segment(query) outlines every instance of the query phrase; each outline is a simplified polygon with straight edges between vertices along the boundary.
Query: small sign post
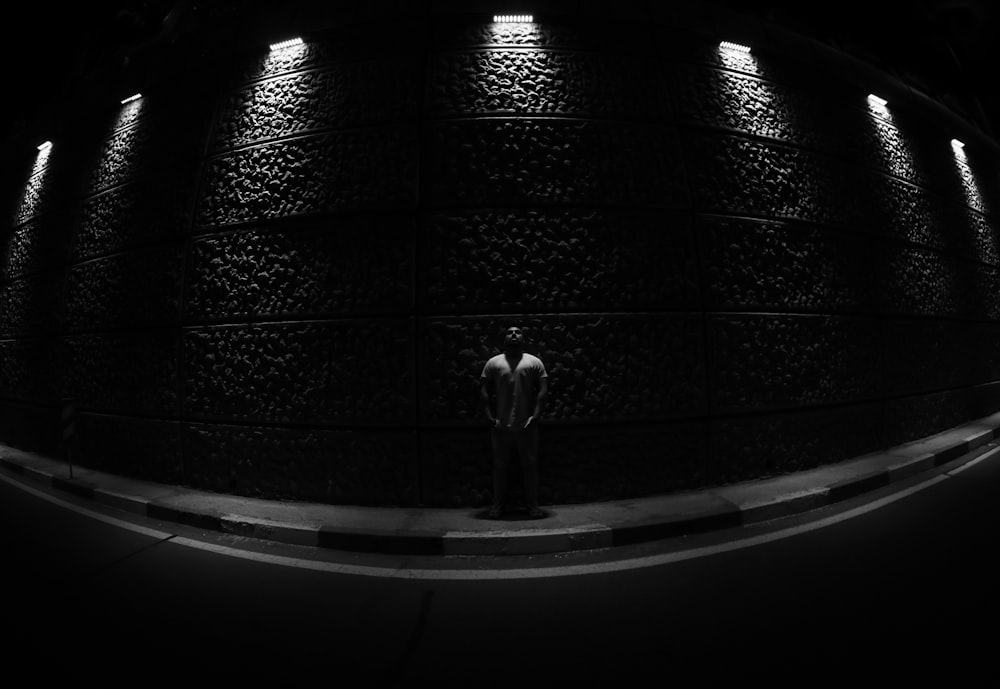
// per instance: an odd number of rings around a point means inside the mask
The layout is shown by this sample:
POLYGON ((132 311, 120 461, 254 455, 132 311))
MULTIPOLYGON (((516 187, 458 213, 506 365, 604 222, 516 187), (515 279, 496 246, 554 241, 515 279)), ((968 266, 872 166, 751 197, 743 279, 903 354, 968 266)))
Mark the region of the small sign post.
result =
POLYGON ((75 433, 75 410, 72 398, 63 398, 61 406, 61 425, 63 445, 66 458, 69 468, 69 478, 73 479, 73 468, 71 452, 71 447, 72 439, 75 433))

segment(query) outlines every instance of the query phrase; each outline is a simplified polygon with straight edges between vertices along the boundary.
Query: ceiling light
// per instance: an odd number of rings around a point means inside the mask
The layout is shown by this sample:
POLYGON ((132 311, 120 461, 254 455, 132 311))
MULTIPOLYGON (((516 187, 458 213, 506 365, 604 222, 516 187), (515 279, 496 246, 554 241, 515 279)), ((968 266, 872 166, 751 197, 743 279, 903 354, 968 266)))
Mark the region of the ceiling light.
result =
POLYGON ((727 41, 723 41, 719 44, 721 48, 734 51, 746 53, 750 53, 751 51, 750 47, 734 43, 727 41))
POLYGON ((877 96, 873 94, 869 94, 867 98, 868 102, 874 106, 881 108, 885 108, 887 104, 886 100, 877 96))
POLYGON ((533 15, 494 15, 493 19, 494 23, 533 23, 533 15))
POLYGON ((121 100, 121 104, 125 104, 137 100, 142 97, 140 92, 121 100))
POLYGON ((41 151, 45 151, 51 148, 53 146, 52 145, 51 141, 46 141, 41 144, 37 146, 37 150, 41 151))
POLYGON ((270 45, 270 50, 274 51, 283 49, 302 44, 303 40, 300 38, 294 38, 288 40, 273 44, 270 45))
POLYGON ((956 139, 952 139, 951 142, 952 147, 956 149, 960 149, 964 148, 965 144, 959 140, 956 139))

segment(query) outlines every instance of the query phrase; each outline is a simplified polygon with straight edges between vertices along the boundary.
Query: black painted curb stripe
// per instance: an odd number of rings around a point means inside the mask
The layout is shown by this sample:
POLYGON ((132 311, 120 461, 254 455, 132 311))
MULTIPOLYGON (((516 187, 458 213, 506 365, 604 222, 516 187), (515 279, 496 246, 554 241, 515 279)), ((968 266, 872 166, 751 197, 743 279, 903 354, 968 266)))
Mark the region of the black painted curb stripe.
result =
POLYGON ((939 466, 970 452, 969 442, 965 441, 950 448, 935 453, 935 457, 934 462, 935 466, 939 466))
POLYGON ((93 500, 96 495, 96 490, 94 487, 76 482, 74 480, 51 476, 49 482, 52 487, 80 497, 93 500))
POLYGON ((742 507, 741 514, 743 526, 802 513, 829 505, 830 501, 829 490, 825 488, 818 488, 807 492, 787 496, 783 499, 773 502, 742 507))
POLYGON ((444 555, 444 536, 405 536, 349 533, 327 528, 320 528, 317 533, 318 546, 339 550, 415 555, 444 555))
POLYGON ((7 457, 0 457, 0 463, 6 468, 17 474, 22 475, 26 473, 24 465, 18 463, 7 457))
POLYGON ((670 538, 690 534, 724 529, 742 525, 743 521, 742 511, 737 508, 732 511, 718 514, 697 516, 690 519, 623 527, 611 527, 612 546, 617 546, 670 538))
POLYGON ((147 503, 146 508, 146 516, 155 519, 174 522, 205 529, 219 531, 223 531, 222 518, 218 516, 195 512, 154 503, 147 503))
POLYGON ((846 500, 871 491, 890 485, 891 481, 891 477, 889 471, 885 471, 870 475, 857 480, 836 484, 830 487, 828 491, 829 502, 834 503, 846 500))

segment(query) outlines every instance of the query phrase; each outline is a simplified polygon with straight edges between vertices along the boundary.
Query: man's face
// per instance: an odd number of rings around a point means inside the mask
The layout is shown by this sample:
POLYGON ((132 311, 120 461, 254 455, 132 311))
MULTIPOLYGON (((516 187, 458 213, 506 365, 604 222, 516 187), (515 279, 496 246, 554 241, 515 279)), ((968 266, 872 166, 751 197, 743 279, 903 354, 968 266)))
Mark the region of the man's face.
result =
POLYGON ((523 342, 524 337, 521 329, 517 327, 510 327, 505 332, 504 340, 506 345, 511 346, 520 346, 523 342))

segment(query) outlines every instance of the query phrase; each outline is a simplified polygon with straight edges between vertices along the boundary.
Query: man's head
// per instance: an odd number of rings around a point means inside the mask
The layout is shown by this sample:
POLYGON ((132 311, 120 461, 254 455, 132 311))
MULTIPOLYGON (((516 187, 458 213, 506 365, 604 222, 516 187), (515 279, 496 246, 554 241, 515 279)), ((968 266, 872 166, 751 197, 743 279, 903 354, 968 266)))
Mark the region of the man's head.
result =
POLYGON ((505 348, 515 350, 520 349, 524 342, 524 334, 522 330, 519 326, 509 326, 504 332, 504 342, 505 348))

